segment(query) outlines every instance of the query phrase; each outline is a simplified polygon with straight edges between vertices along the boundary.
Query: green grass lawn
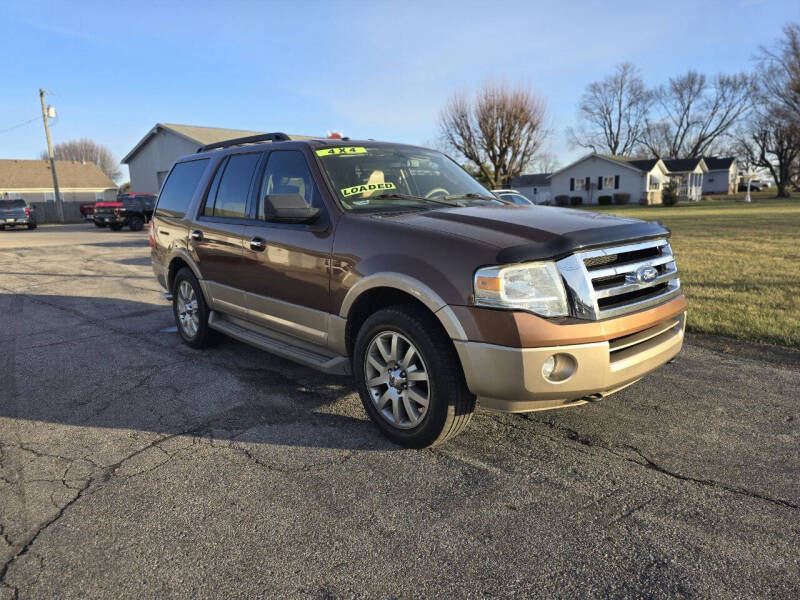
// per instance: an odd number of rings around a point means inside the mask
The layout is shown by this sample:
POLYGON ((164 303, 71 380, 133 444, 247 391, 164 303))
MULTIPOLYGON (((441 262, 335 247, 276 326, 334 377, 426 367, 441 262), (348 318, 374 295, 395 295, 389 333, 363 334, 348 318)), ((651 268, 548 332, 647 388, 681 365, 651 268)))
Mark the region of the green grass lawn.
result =
POLYGON ((688 327, 690 331, 722 335, 745 340, 800 348, 800 199, 766 199, 763 193, 751 194, 754 201, 748 204, 733 200, 729 197, 705 199, 698 203, 682 203, 674 207, 654 206, 626 206, 592 207, 588 209, 661 222, 672 231, 672 245, 677 259, 682 285, 690 305, 688 327))

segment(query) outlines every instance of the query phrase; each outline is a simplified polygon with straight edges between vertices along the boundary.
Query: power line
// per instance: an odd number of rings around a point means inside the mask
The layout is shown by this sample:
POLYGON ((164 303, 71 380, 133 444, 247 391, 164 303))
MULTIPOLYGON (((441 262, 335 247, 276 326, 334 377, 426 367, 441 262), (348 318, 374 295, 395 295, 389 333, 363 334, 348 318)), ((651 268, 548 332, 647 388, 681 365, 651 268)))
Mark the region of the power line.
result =
POLYGON ((10 127, 5 129, 0 130, 0 133, 4 133, 15 129, 34 122, 34 121, 38 120, 38 116, 35 117, 29 120, 10 127))

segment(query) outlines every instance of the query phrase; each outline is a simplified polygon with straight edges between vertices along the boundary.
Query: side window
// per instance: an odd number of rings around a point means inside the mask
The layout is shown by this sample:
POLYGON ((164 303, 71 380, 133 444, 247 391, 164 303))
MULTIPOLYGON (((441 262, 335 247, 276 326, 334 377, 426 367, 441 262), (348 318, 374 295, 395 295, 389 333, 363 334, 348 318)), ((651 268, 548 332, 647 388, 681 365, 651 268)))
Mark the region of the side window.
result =
POLYGON ((227 158, 227 162, 221 165, 216 174, 207 199, 203 214, 207 216, 235 218, 246 218, 247 200, 251 182, 260 157, 259 153, 234 154, 227 158))
POLYGON ((259 205, 258 218, 265 221, 265 202, 269 202, 267 196, 275 194, 299 194, 309 206, 322 207, 322 203, 317 189, 305 159, 300 152, 291 150, 281 151, 271 151, 259 191, 259 205))
POLYGON ((208 158, 176 164, 159 195, 156 211, 157 216, 180 218, 184 216, 193 197, 196 188, 208 164, 208 158))

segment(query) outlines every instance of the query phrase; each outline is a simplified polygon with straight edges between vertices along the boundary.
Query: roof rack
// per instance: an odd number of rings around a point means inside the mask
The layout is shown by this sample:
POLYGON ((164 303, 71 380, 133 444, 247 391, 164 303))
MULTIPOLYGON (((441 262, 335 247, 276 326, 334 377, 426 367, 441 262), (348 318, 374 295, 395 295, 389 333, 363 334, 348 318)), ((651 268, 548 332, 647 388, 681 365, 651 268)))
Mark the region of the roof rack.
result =
POLYGON ((262 134, 226 140, 202 146, 197 151, 202 152, 239 145, 255 143, 269 141, 273 142, 286 141, 290 141, 290 138, 287 134, 278 132, 262 134))

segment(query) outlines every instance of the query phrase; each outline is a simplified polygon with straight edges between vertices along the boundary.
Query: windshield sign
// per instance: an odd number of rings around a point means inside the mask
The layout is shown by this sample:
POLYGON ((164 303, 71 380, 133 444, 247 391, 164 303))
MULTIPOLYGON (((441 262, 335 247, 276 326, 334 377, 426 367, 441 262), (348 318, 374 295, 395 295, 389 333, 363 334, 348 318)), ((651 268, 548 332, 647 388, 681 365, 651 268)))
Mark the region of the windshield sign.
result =
POLYGON ((319 149, 315 151, 325 173, 333 185, 344 208, 351 210, 380 210, 418 206, 427 208, 448 205, 457 206, 470 203, 499 204, 492 194, 449 158, 436 151, 387 145, 377 146, 344 146, 319 149))

